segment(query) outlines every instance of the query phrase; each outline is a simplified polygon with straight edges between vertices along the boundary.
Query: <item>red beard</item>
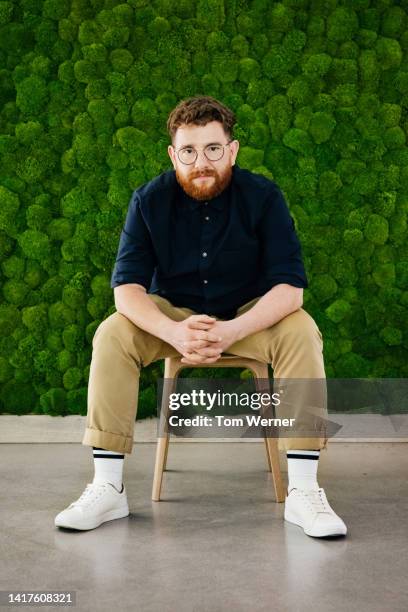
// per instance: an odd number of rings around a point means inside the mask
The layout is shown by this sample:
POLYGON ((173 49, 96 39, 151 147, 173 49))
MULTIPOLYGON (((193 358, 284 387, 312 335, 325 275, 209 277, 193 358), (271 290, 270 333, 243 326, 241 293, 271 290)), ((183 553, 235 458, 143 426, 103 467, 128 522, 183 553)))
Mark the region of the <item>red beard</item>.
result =
POLYGON ((180 176, 176 168, 176 177, 178 182, 185 192, 191 197, 200 201, 207 201, 217 196, 223 192, 230 182, 232 175, 232 166, 228 166, 220 176, 215 170, 204 171, 201 173, 196 171, 187 177, 180 176), (204 180, 194 180, 198 177, 203 176, 211 177, 204 180))

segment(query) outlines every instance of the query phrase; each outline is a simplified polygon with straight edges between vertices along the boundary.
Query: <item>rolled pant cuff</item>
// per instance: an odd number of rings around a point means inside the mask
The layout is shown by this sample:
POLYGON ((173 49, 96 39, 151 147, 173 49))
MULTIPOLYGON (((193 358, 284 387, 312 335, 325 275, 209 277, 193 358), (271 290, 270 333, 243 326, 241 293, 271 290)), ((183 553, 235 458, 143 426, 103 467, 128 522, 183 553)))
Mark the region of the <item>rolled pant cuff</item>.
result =
POLYGON ((279 450, 283 451, 294 450, 292 449, 306 450, 321 449, 319 450, 327 449, 327 444, 328 440, 324 438, 308 438, 278 438, 278 446, 279 450))
POLYGON ((102 448, 108 450, 130 454, 132 452, 133 442, 133 437, 127 437, 122 435, 104 431, 102 431, 86 427, 82 441, 83 445, 93 446, 102 448))

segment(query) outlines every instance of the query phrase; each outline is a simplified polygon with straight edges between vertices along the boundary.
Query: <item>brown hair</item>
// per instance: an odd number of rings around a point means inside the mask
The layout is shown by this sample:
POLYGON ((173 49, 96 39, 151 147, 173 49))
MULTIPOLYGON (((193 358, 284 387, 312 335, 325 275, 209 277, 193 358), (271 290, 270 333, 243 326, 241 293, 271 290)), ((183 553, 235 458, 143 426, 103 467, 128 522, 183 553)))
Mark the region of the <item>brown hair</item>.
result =
POLYGON ((181 101, 173 110, 170 114, 167 121, 167 127, 172 143, 178 127, 185 124, 193 124, 203 126, 212 121, 217 121, 221 122, 225 133, 229 139, 233 139, 233 127, 236 122, 235 114, 227 107, 211 96, 194 96, 181 101))

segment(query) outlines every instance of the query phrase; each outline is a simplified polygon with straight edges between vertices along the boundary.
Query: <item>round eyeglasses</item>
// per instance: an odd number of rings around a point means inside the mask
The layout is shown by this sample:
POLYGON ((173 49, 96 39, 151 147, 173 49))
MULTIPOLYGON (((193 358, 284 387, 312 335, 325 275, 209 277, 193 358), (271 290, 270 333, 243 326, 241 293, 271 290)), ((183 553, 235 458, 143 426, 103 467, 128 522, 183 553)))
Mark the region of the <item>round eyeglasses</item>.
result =
MULTIPOLYGON (((224 147, 229 145, 232 141, 231 139, 227 144, 222 144, 216 143, 207 145, 204 149, 204 153, 206 157, 209 161, 219 161, 223 157, 224 153, 224 147)), ((197 150, 192 147, 188 146, 180 149, 176 151, 179 159, 183 164, 190 165, 196 161, 198 154, 197 150)))

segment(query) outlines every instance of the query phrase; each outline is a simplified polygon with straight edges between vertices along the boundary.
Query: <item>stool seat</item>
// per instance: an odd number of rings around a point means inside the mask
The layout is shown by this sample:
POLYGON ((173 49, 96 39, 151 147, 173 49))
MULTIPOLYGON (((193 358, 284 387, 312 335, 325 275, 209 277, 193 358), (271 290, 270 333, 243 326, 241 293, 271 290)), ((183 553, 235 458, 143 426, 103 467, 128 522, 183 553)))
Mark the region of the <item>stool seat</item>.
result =
MULTIPOLYGON (((169 357, 165 359, 163 392, 162 398, 160 419, 167 421, 170 395, 176 387, 177 379, 180 371, 185 368, 220 367, 229 367, 249 369, 253 373, 256 390, 265 391, 265 381, 269 380, 268 369, 268 364, 260 362, 254 359, 246 358, 234 355, 222 354, 216 362, 195 365, 183 363, 181 354, 175 357, 169 357)), ((272 474, 276 502, 284 502, 285 494, 280 467, 278 443, 275 437, 269 438, 264 436, 268 466, 272 474)), ((167 458, 170 435, 166 427, 166 432, 157 439, 155 464, 152 493, 152 501, 160 501, 163 473, 166 469, 167 458)))

